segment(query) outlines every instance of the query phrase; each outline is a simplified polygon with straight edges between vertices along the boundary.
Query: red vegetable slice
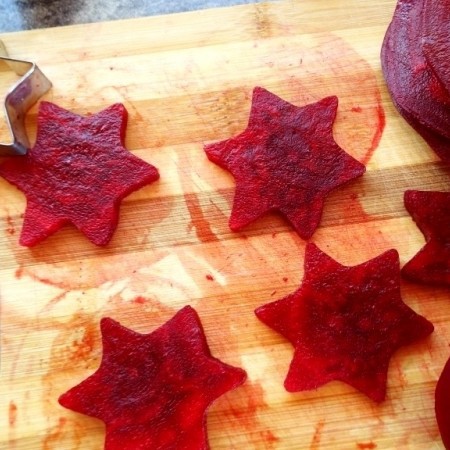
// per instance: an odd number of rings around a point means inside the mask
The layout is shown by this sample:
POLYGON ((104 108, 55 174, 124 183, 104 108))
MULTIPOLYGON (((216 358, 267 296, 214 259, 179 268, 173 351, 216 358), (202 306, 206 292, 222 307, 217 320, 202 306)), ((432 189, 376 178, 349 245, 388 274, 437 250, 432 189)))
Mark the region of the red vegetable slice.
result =
POLYGON ((450 92, 450 2, 447 0, 424 0, 422 28, 423 40, 423 50, 428 63, 448 92, 450 92))
POLYGON ((39 108, 37 142, 27 155, 11 158, 0 166, 0 175, 24 192, 27 199, 27 203, 20 243, 25 246, 33 246, 57 231, 66 223, 71 222, 93 242, 98 245, 107 245, 117 225, 119 205, 122 199, 135 190, 158 179, 159 175, 156 168, 133 155, 123 147, 128 113, 123 105, 115 104, 96 114, 86 117, 79 116, 48 102, 42 102, 39 108))
POLYGON ((400 106, 401 105, 396 104, 397 108, 404 118, 428 144, 433 151, 443 160, 447 159, 450 148, 450 140, 428 128, 423 125, 400 106))
POLYGON ((101 320, 103 355, 100 367, 95 373, 60 397, 59 401, 62 406, 104 421, 106 425, 105 450, 166 449, 202 450, 208 448, 206 428, 206 410, 214 400, 245 382, 246 374, 242 369, 232 367, 211 356, 199 317, 193 308, 187 306, 182 309, 170 320, 150 334, 141 334, 128 329, 108 317, 101 320))
POLYGON ((446 364, 438 380, 435 391, 435 408, 436 418, 443 443, 444 443, 446 449, 450 449, 450 358, 446 364))
POLYGON ((394 249, 362 264, 351 267, 343 266, 324 253, 312 243, 307 245, 305 259, 305 273, 302 285, 298 290, 284 298, 258 308, 255 312, 259 319, 289 340, 296 348, 285 382, 285 388, 291 392, 314 389, 333 380, 339 380, 356 388, 376 402, 385 400, 388 367, 391 356, 399 348, 429 335, 433 330, 433 325, 423 317, 417 314, 402 301, 400 294, 400 274, 398 254, 394 249))
POLYGON ((270 210, 277 210, 286 216, 301 237, 306 240, 311 237, 319 224, 326 195, 335 188, 363 174, 365 167, 342 150, 333 139, 332 128, 337 109, 337 97, 328 97, 316 103, 300 107, 295 106, 285 101, 261 87, 255 87, 253 94, 252 104, 248 126, 244 132, 233 138, 217 143, 206 145, 205 150, 209 159, 223 168, 231 172, 236 181, 236 190, 229 225, 234 232, 241 229, 270 210))
POLYGON ((425 236, 426 244, 402 269, 402 275, 411 280, 418 282, 435 285, 443 285, 450 286, 450 192, 446 192, 406 191, 404 197, 405 206, 408 211, 419 228, 425 236))
POLYGON ((450 129, 448 125, 450 121, 450 97, 441 81, 430 67, 424 53, 422 42, 422 26, 424 18, 424 0, 399 0, 392 21, 387 30, 382 47, 381 56, 382 67, 389 91, 394 103, 399 111, 415 130, 424 137, 430 146, 443 161, 450 161, 450 129), (433 135, 438 134, 437 140, 433 135))

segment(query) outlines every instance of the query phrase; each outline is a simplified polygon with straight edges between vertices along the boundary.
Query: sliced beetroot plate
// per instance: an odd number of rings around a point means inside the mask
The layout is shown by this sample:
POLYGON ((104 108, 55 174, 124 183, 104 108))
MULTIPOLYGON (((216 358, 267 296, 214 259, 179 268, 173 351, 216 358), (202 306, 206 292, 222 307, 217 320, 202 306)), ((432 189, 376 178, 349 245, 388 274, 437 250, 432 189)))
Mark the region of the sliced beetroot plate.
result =
POLYGON ((427 284, 450 286, 450 192, 405 191, 404 200, 405 206, 408 211, 425 237, 426 245, 402 268, 402 275, 410 280, 427 284))
POLYGON ((291 392, 315 389, 333 380, 339 380, 354 387, 376 402, 385 400, 388 367, 391 356, 397 349, 429 335, 433 330, 433 325, 423 317, 417 314, 402 301, 400 293, 400 272, 398 254, 394 249, 362 264, 351 267, 343 266, 324 253, 313 244, 307 244, 305 258, 305 273, 302 285, 297 291, 280 300, 264 305, 255 311, 257 318, 282 335, 294 345, 295 351, 285 382, 285 388, 291 392))
POLYGON ((450 450, 450 358, 446 364, 437 383, 435 391, 435 414, 442 440, 447 450, 450 450))
POLYGON ((422 27, 423 43, 423 50, 428 63, 435 73, 437 77, 445 87, 448 93, 450 90, 450 2, 447 0, 424 0, 422 27))
POLYGON ((381 56, 382 67, 389 91, 394 103, 399 111, 445 162, 450 160, 450 142, 448 146, 446 141, 450 138, 450 97, 444 86, 429 65, 423 51, 422 26, 424 11, 424 0, 399 0, 392 21, 387 30, 382 47, 381 56), (442 136, 444 140, 435 142, 434 134, 442 136))
POLYGON ((206 426, 206 411, 210 404, 220 396, 242 384, 247 374, 241 369, 232 367, 212 357, 198 316, 194 309, 188 306, 182 309, 170 320, 150 334, 141 334, 128 329, 111 319, 105 317, 101 322, 103 353, 101 365, 95 373, 60 397, 59 401, 62 406, 102 420, 106 425, 105 450, 163 449, 203 450, 208 449, 206 426))
POLYGON ((206 145, 205 150, 209 159, 223 168, 231 172, 236 181, 236 190, 229 224, 231 229, 238 231, 270 210, 276 210, 285 215, 302 239, 308 239, 312 236, 320 221, 326 195, 331 191, 364 173, 365 167, 341 149, 333 139, 332 129, 336 114, 338 101, 334 96, 325 98, 316 103, 300 107, 295 106, 285 101, 261 87, 255 87, 253 94, 252 104, 248 126, 244 132, 237 136, 221 142, 206 145))
POLYGON ((120 202, 127 195, 145 185, 153 182, 159 178, 157 169, 127 151, 123 145, 126 131, 127 113, 123 105, 115 104, 96 114, 85 117, 79 116, 48 102, 42 102, 39 109, 37 139, 33 148, 24 156, 10 158, 0 166, 0 175, 24 192, 27 199, 27 203, 20 243, 25 246, 33 246, 57 231, 66 223, 72 223, 96 245, 106 245, 110 240, 117 226, 120 202))

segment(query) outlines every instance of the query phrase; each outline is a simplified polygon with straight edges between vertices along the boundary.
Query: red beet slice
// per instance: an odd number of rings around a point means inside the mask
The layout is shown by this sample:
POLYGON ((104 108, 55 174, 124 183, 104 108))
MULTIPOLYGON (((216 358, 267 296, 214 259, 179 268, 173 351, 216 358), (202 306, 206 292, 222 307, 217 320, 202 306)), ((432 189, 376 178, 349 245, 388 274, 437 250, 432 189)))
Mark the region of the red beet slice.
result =
POLYGON ((389 360, 397 349, 429 335, 433 330, 433 325, 423 317, 417 314, 402 301, 400 293, 400 272, 398 254, 394 249, 362 264, 351 267, 343 266, 324 253, 312 243, 307 245, 305 259, 305 273, 302 285, 298 290, 284 298, 262 306, 255 311, 258 318, 290 341, 296 347, 284 387, 291 392, 314 389, 333 380, 339 380, 355 387, 377 403, 385 399, 389 360))
POLYGON ((237 136, 221 142, 206 145, 205 150, 209 159, 223 168, 231 172, 236 181, 236 190, 229 225, 234 232, 241 229, 270 210, 276 210, 283 213, 303 239, 308 239, 312 236, 320 221, 326 195, 335 188, 363 174, 365 167, 341 149, 333 139, 332 129, 337 109, 337 97, 327 97, 316 103, 300 107, 295 106, 285 101, 261 87, 255 87, 253 94, 252 104, 248 126, 244 132, 237 136))
POLYGON ((127 118, 127 111, 123 105, 115 104, 96 114, 85 117, 79 116, 48 102, 42 102, 39 109, 37 139, 33 148, 24 156, 11 158, 0 166, 0 175, 24 192, 27 199, 27 203, 20 243, 25 246, 33 246, 57 231, 66 223, 71 222, 93 242, 98 245, 107 245, 117 227, 120 201, 127 195, 145 185, 153 182, 160 177, 156 168, 136 157, 124 148, 124 142, 127 118))
POLYGON ((443 136, 439 134, 424 126, 406 111, 402 109, 401 105, 396 104, 397 108, 403 117, 428 144, 433 151, 444 161, 448 156, 449 151, 450 147, 450 140, 443 136))
POLYGON ((435 410, 436 418, 443 443, 444 443, 446 449, 450 449, 450 358, 446 364, 437 383, 435 391, 435 410))
POLYGON ((447 0, 424 0, 422 27, 423 41, 423 50, 428 63, 436 75, 448 92, 450 92, 450 2, 447 0))
POLYGON ((106 425, 105 450, 166 449, 203 450, 208 448, 206 426, 206 410, 215 399, 245 382, 246 374, 242 369, 232 367, 212 357, 198 316, 194 309, 188 306, 180 310, 173 318, 151 333, 141 334, 128 329, 108 317, 101 320, 103 351, 101 365, 95 373, 60 397, 59 401, 62 406, 102 420, 106 425))
POLYGON ((448 93, 429 65, 424 55, 422 43, 422 26, 424 11, 423 0, 399 0, 392 21, 387 30, 382 47, 381 56, 382 67, 389 91, 394 103, 399 111, 405 118, 428 143, 443 161, 450 161, 450 127, 450 98, 448 93), (437 139, 433 137, 436 133, 439 137, 437 139))
POLYGON ((405 206, 408 211, 425 237, 426 245, 402 268, 402 275, 410 280, 427 284, 450 286, 450 192, 446 192, 406 191, 404 197, 405 206))

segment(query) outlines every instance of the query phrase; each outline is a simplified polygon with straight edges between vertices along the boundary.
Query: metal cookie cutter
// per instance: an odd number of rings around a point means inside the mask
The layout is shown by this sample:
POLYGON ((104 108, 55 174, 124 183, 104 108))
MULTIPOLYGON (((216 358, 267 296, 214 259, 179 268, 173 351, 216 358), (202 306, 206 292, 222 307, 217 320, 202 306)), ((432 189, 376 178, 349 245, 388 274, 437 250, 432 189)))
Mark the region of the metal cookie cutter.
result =
POLYGON ((22 155, 26 154, 30 146, 25 127, 25 115, 32 105, 36 103, 38 99, 48 91, 52 85, 50 81, 45 77, 35 63, 26 61, 13 59, 8 56, 6 49, 2 41, 0 39, 0 71, 4 66, 22 77, 7 93, 5 98, 4 105, 8 127, 10 131, 13 141, 12 143, 0 143, 0 156, 9 155, 22 155))

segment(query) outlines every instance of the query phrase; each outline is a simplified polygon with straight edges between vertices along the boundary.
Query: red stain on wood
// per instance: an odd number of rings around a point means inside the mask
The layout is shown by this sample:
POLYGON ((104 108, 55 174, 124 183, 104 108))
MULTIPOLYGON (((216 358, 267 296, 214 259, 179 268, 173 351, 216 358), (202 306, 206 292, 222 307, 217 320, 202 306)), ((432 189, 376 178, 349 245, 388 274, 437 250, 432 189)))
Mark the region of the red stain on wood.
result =
POLYGON ((201 204, 199 197, 193 190, 195 189, 195 181, 193 177, 196 170, 195 166, 197 161, 193 161, 188 155, 181 155, 180 168, 178 171, 183 191, 184 200, 191 219, 188 225, 188 230, 194 229, 196 235, 200 242, 209 242, 218 241, 218 238, 211 228, 211 224, 207 217, 214 217, 214 215, 209 213, 208 208, 201 204))
POLYGON ((17 405, 12 401, 10 401, 9 406, 8 416, 9 424, 10 426, 14 426, 16 422, 17 418, 17 405))
POLYGON ((128 280, 128 287, 132 288, 135 292, 145 292, 148 286, 152 281, 147 273, 141 273, 140 269, 148 267, 157 262, 166 256, 167 252, 165 249, 151 254, 144 252, 138 255, 134 254, 130 259, 126 257, 122 254, 110 256, 107 260, 102 261, 100 265, 95 261, 91 262, 88 258, 84 260, 80 270, 74 275, 75 270, 62 263, 49 263, 35 264, 27 266, 20 265, 16 270, 15 275, 17 279, 21 279, 26 276, 41 283, 61 289, 65 291, 82 290, 98 287, 109 282, 114 282, 122 280, 128 280))
POLYGON ((67 422, 67 419, 63 417, 60 417, 57 425, 54 426, 47 435, 42 442, 43 450, 52 450, 55 448, 58 448, 53 445, 59 442, 63 434, 64 428, 67 422))
POLYGON ((16 270, 15 272, 15 276, 17 279, 21 279, 23 275, 24 271, 24 267, 23 266, 19 266, 16 270))
POLYGON ((50 286, 58 287, 63 289, 70 290, 71 286, 66 284, 60 283, 48 277, 48 273, 52 273, 46 266, 42 271, 43 274, 45 270, 46 276, 40 275, 39 271, 35 272, 30 268, 25 268, 22 264, 15 270, 15 277, 20 280, 26 275, 34 280, 50 286))
POLYGON ((253 383, 247 385, 247 389, 244 389, 246 396, 241 394, 243 402, 238 406, 236 403, 230 406, 229 410, 234 417, 238 418, 241 423, 249 427, 253 426, 255 414, 257 413, 258 409, 267 406, 264 400, 263 394, 263 390, 260 384, 253 383))
POLYGON ((310 445, 309 450, 318 450, 319 448, 322 435, 322 433, 325 423, 323 419, 316 424, 315 429, 310 445))
MULTIPOLYGON (((261 435, 263 439, 266 443, 266 445, 268 444, 272 449, 274 444, 279 442, 280 440, 280 438, 279 438, 273 434, 273 432, 269 430, 266 431, 262 432, 261 435)), ((266 448, 268 448, 267 445, 266 448)))
MULTIPOLYGON (((325 207, 322 219, 322 226, 326 227, 330 224, 335 225, 342 225, 347 224, 351 225, 363 223, 367 223, 373 220, 373 216, 371 214, 367 213, 363 205, 363 198, 362 198, 364 186, 364 176, 362 179, 343 187, 339 192, 331 192, 328 199, 329 207, 325 207)), ((372 231, 367 234, 372 234, 372 231)))
POLYGON ((205 242, 218 241, 218 238, 212 230, 209 221, 205 217, 197 195, 198 194, 192 193, 184 193, 184 198, 191 218, 190 227, 194 228, 198 238, 201 242, 205 242))
POLYGON ((46 312, 50 310, 66 297, 68 291, 65 291, 60 294, 57 295, 50 300, 44 307, 41 312, 41 313, 46 312))
POLYGON ((371 220, 371 216, 366 213, 357 193, 356 188, 352 188, 352 190, 347 197, 347 201, 343 200, 341 210, 343 218, 346 223, 355 223, 366 222, 371 220))
POLYGON ((98 336, 98 331, 96 326, 92 323, 88 323, 84 328, 81 337, 73 340, 72 345, 73 352, 70 358, 76 361, 83 361, 90 356, 97 342, 98 336))
POLYGON ((367 153, 361 162, 365 165, 369 162, 373 154, 378 146, 380 141, 386 124, 385 113, 382 104, 381 95, 379 91, 376 92, 377 104, 376 110, 378 117, 378 119, 372 141, 367 153))
POLYGON ((214 281, 214 277, 210 274, 207 274, 206 277, 206 279, 210 281, 214 281))
POLYGON ((11 235, 11 236, 15 234, 15 227, 12 218, 8 215, 6 218, 6 230, 7 234, 11 235))
POLYGON ((274 448, 279 439, 271 430, 263 429, 257 414, 268 408, 264 398, 264 392, 262 386, 258 383, 247 382, 237 390, 235 394, 227 395, 226 399, 226 403, 221 410, 216 412, 220 419, 219 421, 223 434, 223 429, 231 427, 240 433, 244 432, 250 442, 265 442, 265 447, 267 450, 274 448))
POLYGON ((378 447, 377 446, 375 443, 371 442, 367 443, 357 443, 357 445, 358 449, 365 450, 372 450, 378 447))

